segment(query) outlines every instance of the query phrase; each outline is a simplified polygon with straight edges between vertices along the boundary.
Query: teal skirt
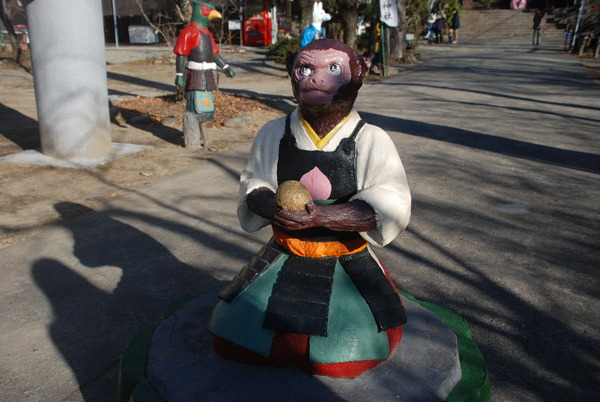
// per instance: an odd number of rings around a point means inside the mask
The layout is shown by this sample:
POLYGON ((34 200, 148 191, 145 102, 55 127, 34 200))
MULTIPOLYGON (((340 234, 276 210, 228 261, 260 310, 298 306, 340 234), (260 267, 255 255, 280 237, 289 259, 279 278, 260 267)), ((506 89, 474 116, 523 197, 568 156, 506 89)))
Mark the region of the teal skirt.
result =
MULTIPOLYGON (((335 266, 329 309, 327 328, 327 336, 309 336, 309 358, 311 363, 336 363, 369 360, 384 360, 389 357, 390 349, 386 331, 379 331, 371 309, 347 273, 338 261, 335 266)), ((212 334, 266 358, 269 356, 276 330, 262 327, 269 300, 283 266, 289 257, 286 253, 282 254, 247 287, 230 302, 219 301, 213 312, 210 320, 209 329, 212 334)))

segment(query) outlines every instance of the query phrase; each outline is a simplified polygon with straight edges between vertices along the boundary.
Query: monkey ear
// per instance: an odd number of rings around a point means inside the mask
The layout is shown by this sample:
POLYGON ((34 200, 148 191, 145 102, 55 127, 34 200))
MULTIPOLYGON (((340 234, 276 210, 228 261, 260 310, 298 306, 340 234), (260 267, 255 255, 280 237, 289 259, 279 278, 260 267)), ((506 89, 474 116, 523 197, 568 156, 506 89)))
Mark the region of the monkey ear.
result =
POLYGON ((369 70, 372 64, 372 62, 370 58, 366 57, 362 57, 362 63, 367 71, 369 70))
POLYGON ((290 50, 288 53, 286 57, 286 67, 289 75, 292 76, 292 74, 294 63, 298 54, 298 51, 294 51, 290 50))
POLYGON ((372 60, 367 57, 359 57, 360 70, 359 76, 361 80, 366 76, 372 64, 372 60))

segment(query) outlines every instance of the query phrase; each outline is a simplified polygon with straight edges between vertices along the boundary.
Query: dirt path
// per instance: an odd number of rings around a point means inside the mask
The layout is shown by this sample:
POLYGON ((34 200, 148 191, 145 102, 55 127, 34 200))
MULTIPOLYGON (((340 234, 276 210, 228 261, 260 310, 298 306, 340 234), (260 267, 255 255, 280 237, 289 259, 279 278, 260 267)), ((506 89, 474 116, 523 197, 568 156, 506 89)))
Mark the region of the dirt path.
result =
MULTIPOLYGON (((192 152, 182 146, 181 119, 183 105, 164 102, 162 106, 150 106, 147 101, 157 95, 172 93, 173 67, 169 64, 150 64, 145 61, 107 66, 110 98, 116 102, 127 100, 129 107, 139 112, 113 107, 112 140, 117 142, 152 146, 147 150, 120 158, 107 164, 90 169, 76 169, 16 164, 0 161, 0 249, 24 239, 57 222, 71 218, 142 187, 147 184, 197 164, 242 142, 251 140, 257 131, 265 122, 281 115, 280 111, 256 100, 223 95, 216 100, 219 113, 209 133, 217 152, 192 152), (223 126, 223 120, 243 114, 251 116, 247 126, 242 128, 228 128, 223 126), (162 118, 168 116, 168 120, 161 123, 162 118)), ((22 70, 5 67, 0 70, 0 157, 27 149, 40 148, 32 76, 22 70)))

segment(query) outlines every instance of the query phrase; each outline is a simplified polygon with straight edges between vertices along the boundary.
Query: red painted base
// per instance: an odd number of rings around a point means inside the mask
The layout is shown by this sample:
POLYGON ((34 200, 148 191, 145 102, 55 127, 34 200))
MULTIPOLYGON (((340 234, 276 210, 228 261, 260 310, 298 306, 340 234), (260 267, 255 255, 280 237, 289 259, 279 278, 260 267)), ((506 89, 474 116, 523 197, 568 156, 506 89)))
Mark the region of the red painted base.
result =
MULTIPOLYGON (((369 360, 335 363, 314 363, 309 360, 309 336, 304 334, 290 333, 278 331, 274 338, 270 353, 268 358, 262 356, 222 338, 213 335, 212 339, 214 348, 217 354, 226 359, 236 361, 245 364, 279 366, 292 365, 309 374, 340 378, 354 378, 375 367, 385 360, 369 360)), ((398 346, 402 337, 403 327, 401 326, 386 331, 388 338, 390 356, 398 346)))

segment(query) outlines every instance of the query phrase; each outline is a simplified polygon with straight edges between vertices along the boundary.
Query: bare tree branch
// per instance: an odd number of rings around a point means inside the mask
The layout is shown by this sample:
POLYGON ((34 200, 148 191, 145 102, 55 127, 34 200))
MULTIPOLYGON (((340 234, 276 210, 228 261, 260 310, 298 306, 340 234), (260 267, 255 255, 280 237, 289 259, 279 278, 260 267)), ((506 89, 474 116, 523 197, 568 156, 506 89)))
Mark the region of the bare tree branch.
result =
POLYGON ((21 61, 21 57, 22 53, 18 38, 13 28, 12 21, 7 11, 6 0, 2 0, 0 4, 0 19, 7 30, 11 41, 13 54, 13 58, 16 64, 20 65, 21 61))
POLYGON ((169 37, 169 35, 166 35, 164 31, 158 26, 153 23, 148 16, 143 7, 140 0, 134 0, 135 2, 138 6, 142 15, 148 24, 153 28, 163 37, 168 46, 172 47, 174 45, 173 38, 169 37))

